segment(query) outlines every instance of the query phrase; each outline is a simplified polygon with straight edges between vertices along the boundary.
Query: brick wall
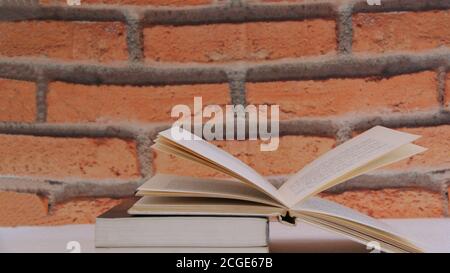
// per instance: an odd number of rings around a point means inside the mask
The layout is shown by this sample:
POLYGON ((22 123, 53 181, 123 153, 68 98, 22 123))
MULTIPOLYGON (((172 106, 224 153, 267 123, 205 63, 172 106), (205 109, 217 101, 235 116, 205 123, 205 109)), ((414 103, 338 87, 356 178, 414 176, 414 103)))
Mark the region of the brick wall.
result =
POLYGON ((321 1, 309 0, 288 1, 166 0, 83 0, 80 7, 67 7, 64 0, 0 0, 0 222, 0 226, 92 223, 97 215, 132 195, 143 180, 157 171, 202 176, 222 176, 216 172, 151 150, 150 146, 157 132, 171 125, 170 108, 178 103, 193 104, 193 96, 202 95, 204 104, 279 104, 281 108, 281 140, 279 150, 272 152, 260 152, 258 141, 214 141, 217 145, 240 158, 277 184, 318 156, 372 126, 381 125, 423 135, 417 143, 429 148, 426 153, 352 180, 322 193, 322 197, 347 205, 375 217, 449 217, 450 157, 450 0, 382 0, 382 6, 369 6, 362 0, 321 1))

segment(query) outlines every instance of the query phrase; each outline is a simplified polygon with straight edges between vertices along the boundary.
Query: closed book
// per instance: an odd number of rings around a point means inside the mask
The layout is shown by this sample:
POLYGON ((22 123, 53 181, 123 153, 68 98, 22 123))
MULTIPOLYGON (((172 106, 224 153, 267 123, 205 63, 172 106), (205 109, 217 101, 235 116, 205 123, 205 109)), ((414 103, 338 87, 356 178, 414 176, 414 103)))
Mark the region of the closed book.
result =
POLYGON ((148 216, 131 216, 126 212, 134 202, 129 201, 115 207, 97 218, 95 230, 95 245, 99 248, 116 248, 151 247, 171 247, 226 248, 261 247, 267 247, 268 243, 268 219, 264 217, 216 216, 160 216, 156 215, 148 216))

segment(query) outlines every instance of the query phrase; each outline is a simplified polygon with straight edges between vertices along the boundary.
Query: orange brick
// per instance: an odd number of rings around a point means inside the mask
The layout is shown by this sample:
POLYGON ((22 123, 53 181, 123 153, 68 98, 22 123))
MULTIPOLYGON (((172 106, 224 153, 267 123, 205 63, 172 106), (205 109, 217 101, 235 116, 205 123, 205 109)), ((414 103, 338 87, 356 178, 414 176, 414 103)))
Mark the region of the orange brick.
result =
POLYGON ((265 22, 234 24, 215 24, 196 26, 155 26, 144 29, 144 52, 147 59, 155 61, 190 62, 223 62, 237 60, 265 60, 316 55, 321 55, 334 52, 336 48, 335 22, 330 20, 314 19, 312 20, 280 22, 265 22))
POLYGON ((54 225, 77 224, 94 224, 96 217, 122 202, 122 199, 101 198, 77 198, 61 203, 57 204, 53 207, 48 216, 35 222, 36 225, 54 225))
POLYGON ((121 60, 127 60, 127 51, 125 27, 122 23, 116 22, 74 22, 52 21, 23 21, 19 22, 0 22, 0 32, 2 36, 0 40, 0 55, 11 57, 20 56, 46 57, 70 60, 93 60, 103 62, 121 60))
POLYGON ((280 119, 288 119, 303 117, 326 116, 343 115, 357 112, 371 114, 401 112, 408 112, 427 109, 439 106, 436 93, 437 87, 436 76, 434 72, 424 72, 416 74, 402 75, 382 80, 370 79, 333 79, 317 81, 299 81, 256 83, 247 83, 247 101, 252 104, 280 104, 280 119))
POLYGON ((414 218, 437 217, 443 217, 444 213, 443 208, 443 202, 441 194, 421 189, 412 189, 393 189, 371 190, 360 190, 350 191, 339 194, 320 194, 324 198, 341 204, 376 218, 414 218))
POLYGON ((179 104, 184 104, 189 106, 193 112, 194 96, 201 96, 203 105, 205 106, 211 104, 225 105, 230 103, 229 89, 227 84, 209 84, 153 87, 109 86, 105 85, 101 86, 93 86, 70 84, 60 82, 50 83, 50 91, 48 95, 48 122, 73 122, 86 121, 90 122, 99 121, 121 120, 132 121, 172 121, 171 114, 172 107, 179 104))
POLYGON ((69 177, 88 178, 117 178, 130 179, 139 177, 139 171, 136 156, 136 148, 134 142, 117 139, 66 138, 40 137, 28 136, 6 135, 0 135, 0 154, 7 155, 0 157, 0 175, 28 176, 34 176, 54 178, 65 178, 69 177))
POLYGON ((1 96, 0 105, 0 121, 31 122, 35 120, 36 114, 36 88, 34 83, 22 81, 4 79, 0 79, 0 92, 1 96))
MULTIPOLYGON (((330 138, 306 136, 285 136, 280 138, 280 143, 278 149, 272 152, 260 152, 260 141, 214 141, 213 143, 219 147, 235 156, 253 168, 262 175, 274 175, 294 173, 319 156, 332 148, 335 144, 335 140, 330 138)), ((157 172, 184 175, 189 175, 199 177, 223 177, 225 176, 207 167, 168 155, 163 153, 157 152, 155 155, 154 166, 157 172)))
POLYGON ((122 200, 106 198, 99 198, 95 199, 81 198, 71 200, 55 205, 50 212, 48 209, 48 199, 33 194, 10 192, 0 192, 0 206, 3 208, 0 211, 0 226, 26 226, 43 225, 48 226, 70 224, 91 224, 95 223, 95 218, 99 215, 122 202, 122 200))
POLYGON ((0 226, 9 226, 26 225, 32 222, 37 219, 45 217, 48 213, 48 201, 47 199, 34 194, 30 194, 10 192, 0 192, 0 207, 2 208, 0 211, 0 226))
POLYGON ((429 149, 423 153, 416 155, 411 158, 389 166, 386 168, 391 169, 422 169, 427 170, 448 169, 450 166, 450 125, 442 125, 444 126, 401 129, 399 130, 423 136, 414 143, 427 148, 429 149))
POLYGON ((353 15, 354 37, 353 51, 358 52, 365 51, 368 52, 383 52, 397 50, 401 50, 416 51, 435 48, 441 46, 450 46, 450 41, 450 11, 444 11, 410 12, 374 13, 364 13, 353 15))
MULTIPOLYGON (((92 4, 99 4, 122 5, 145 5, 166 6, 187 6, 196 5, 209 4, 213 1, 209 0, 81 0, 81 5, 92 4)), ((63 4, 67 3, 67 0, 40 0, 40 3, 45 5, 48 4, 63 4)))

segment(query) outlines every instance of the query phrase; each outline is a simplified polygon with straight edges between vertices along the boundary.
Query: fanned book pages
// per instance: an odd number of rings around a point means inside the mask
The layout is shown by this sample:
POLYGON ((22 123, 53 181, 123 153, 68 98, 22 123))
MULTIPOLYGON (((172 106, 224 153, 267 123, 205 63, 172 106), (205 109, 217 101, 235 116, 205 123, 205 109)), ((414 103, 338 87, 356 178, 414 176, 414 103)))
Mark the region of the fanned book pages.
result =
POLYGON ((382 250, 388 252, 421 252, 425 250, 409 239, 403 237, 384 223, 337 204, 313 196, 331 187, 357 176, 422 152, 427 149, 411 143, 420 136, 377 126, 332 149, 309 164, 288 179, 281 187, 277 188, 262 176, 243 162, 224 151, 181 128, 174 127, 159 133, 153 148, 212 168, 230 176, 233 179, 205 179, 158 174, 151 178, 138 189, 137 195, 143 197, 129 210, 129 214, 140 215, 208 215, 261 216, 293 222, 298 218, 325 229, 345 235, 360 243, 378 242, 382 250))

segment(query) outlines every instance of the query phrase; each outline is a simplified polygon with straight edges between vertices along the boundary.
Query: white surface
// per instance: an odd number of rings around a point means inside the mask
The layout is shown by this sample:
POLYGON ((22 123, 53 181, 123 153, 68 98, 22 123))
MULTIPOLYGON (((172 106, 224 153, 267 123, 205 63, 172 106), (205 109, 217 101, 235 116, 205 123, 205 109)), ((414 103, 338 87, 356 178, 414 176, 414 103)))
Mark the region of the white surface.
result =
MULTIPOLYGON (((314 226, 307 224, 299 223, 297 227, 292 228, 275 222, 271 227, 271 252, 369 252, 365 246, 351 241, 345 237, 328 231, 322 230, 314 226)), ((441 219, 388 219, 384 221, 402 234, 407 238, 414 239, 423 246, 427 246, 428 252, 450 252, 450 218, 441 219)))
MULTIPOLYGON (((67 244, 72 241, 78 242, 81 248, 81 252, 95 252, 94 241, 94 225, 73 225, 71 226, 49 227, 30 227, 8 228, 0 228, 0 252, 69 252, 67 249, 67 244)), ((342 236, 325 231, 301 222, 295 227, 286 226, 279 223, 271 223, 270 230, 271 241, 270 246, 271 252, 368 252, 364 246, 354 243, 342 236)), ((450 252, 450 219, 406 219, 404 220, 386 220, 387 223, 391 225, 404 234, 416 238, 422 238, 423 243, 431 247, 431 250, 435 252, 450 252)))

